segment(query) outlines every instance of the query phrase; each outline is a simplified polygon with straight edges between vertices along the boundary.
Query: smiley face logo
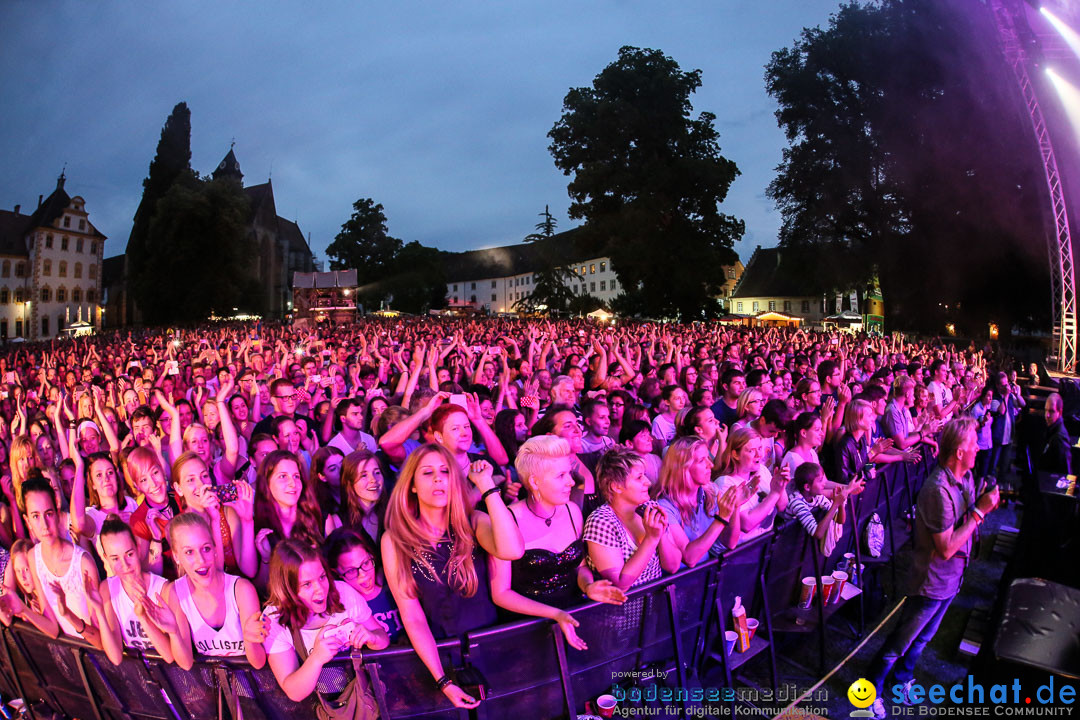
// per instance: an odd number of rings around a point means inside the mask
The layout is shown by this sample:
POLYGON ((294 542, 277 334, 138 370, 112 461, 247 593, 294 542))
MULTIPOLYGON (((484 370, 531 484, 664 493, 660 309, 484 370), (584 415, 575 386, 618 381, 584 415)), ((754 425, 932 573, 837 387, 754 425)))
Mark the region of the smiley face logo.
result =
POLYGON ((854 707, 864 709, 870 706, 875 700, 877 695, 875 686, 865 678, 859 678, 849 687, 847 695, 849 700, 854 707))

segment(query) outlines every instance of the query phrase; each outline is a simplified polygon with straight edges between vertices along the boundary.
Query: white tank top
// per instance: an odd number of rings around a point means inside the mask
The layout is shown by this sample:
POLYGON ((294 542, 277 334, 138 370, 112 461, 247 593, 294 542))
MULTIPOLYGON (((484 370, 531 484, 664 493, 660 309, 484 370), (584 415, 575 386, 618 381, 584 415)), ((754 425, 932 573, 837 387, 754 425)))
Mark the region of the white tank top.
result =
POLYGON ((215 629, 205 622, 192 597, 190 582, 187 576, 177 579, 173 585, 179 603, 189 623, 192 641, 196 651, 204 655, 220 657, 236 656, 245 654, 241 620, 235 597, 235 586, 238 576, 225 574, 224 593, 226 604, 225 619, 220 629, 215 629))
MULTIPOLYGON (((56 612, 58 605, 58 598, 51 588, 52 583, 59 584, 65 594, 66 606, 81 620, 90 624, 91 617, 86 604, 84 584, 82 574, 82 559, 86 552, 77 545, 73 546, 72 558, 63 576, 56 576, 47 567, 42 554, 42 546, 39 542, 34 548, 34 562, 37 575, 41 583, 45 602, 56 612)), ((76 626, 56 613, 60 628, 65 634, 82 637, 76 630, 76 626)))
MULTIPOLYGON (((134 611, 134 603, 128 595, 119 577, 111 577, 106 580, 110 595, 112 606, 121 630, 124 647, 140 650, 154 650, 153 645, 136 615, 134 611)), ((165 578, 151 573, 147 596, 160 601, 162 589, 166 582, 165 578)))

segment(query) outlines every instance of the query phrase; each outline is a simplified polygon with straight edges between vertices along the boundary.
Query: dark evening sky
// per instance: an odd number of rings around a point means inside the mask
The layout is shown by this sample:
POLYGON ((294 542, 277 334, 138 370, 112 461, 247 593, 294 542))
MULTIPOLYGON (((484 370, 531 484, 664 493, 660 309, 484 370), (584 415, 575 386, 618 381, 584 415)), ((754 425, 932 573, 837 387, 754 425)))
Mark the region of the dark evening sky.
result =
POLYGON ((745 262, 755 245, 774 245, 780 217, 764 194, 785 143, 772 115, 775 106, 764 90, 763 69, 772 51, 791 44, 803 27, 825 24, 837 0, 722 1, 665 3, 626 1, 319 3, 255 2, 101 3, 6 0, 0 4, 0 95, 4 106, 0 116, 0 206, 31 212, 39 194, 48 194, 66 163, 69 193, 84 196, 92 222, 110 238, 106 255, 122 253, 163 122, 177 101, 186 101, 192 112, 192 165, 208 174, 226 153, 232 140, 248 185, 273 179, 279 214, 299 222, 319 260, 360 196, 383 203, 391 235, 453 251, 516 242, 531 231, 546 203, 566 229, 567 179, 553 166, 546 135, 560 114, 567 89, 585 85, 627 45, 661 49, 687 69, 702 69, 704 84, 694 98, 695 111, 715 112, 723 151, 742 171, 722 209, 746 220, 747 234, 736 247, 745 262))

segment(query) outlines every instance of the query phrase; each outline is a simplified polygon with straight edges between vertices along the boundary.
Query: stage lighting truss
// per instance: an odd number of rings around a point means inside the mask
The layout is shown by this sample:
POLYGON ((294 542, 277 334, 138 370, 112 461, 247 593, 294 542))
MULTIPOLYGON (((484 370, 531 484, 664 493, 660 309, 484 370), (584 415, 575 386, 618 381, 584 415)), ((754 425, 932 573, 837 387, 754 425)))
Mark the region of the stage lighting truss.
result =
MULTIPOLYGON (((1043 162, 1055 231, 1053 238, 1048 238, 1053 313, 1052 350, 1056 355, 1058 370, 1071 374, 1076 370, 1077 352, 1077 324, 1076 289, 1072 247, 1066 202, 1056 158, 1042 111, 1027 69, 1028 58, 1017 27, 1017 16, 1023 12, 1023 8, 1010 0, 990 0, 1005 58, 1012 68, 1028 112, 1043 162)), ((1026 36, 1030 36, 1030 29, 1026 28, 1026 36)))

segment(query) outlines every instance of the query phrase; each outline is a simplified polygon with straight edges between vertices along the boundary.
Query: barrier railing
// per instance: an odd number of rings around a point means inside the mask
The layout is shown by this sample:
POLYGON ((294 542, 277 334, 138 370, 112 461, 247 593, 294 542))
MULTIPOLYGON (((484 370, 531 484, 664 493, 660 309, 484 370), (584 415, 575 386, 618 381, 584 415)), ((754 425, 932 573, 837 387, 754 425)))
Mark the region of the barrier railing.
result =
MULTIPOLYGON (((632 590, 622 607, 590 602, 572 610, 587 651, 568 649, 558 625, 544 619, 521 620, 438 642, 444 668, 474 667, 485 679, 489 694, 474 715, 480 718, 506 718, 528 707, 528 718, 575 717, 587 699, 611 690, 613 684, 629 686, 642 670, 662 671, 668 686, 687 688, 709 659, 720 662, 729 687, 738 667, 765 652, 775 684, 777 678, 773 623, 778 611, 791 607, 804 572, 826 573, 841 551, 826 561, 819 557, 802 528, 789 524, 696 566, 632 590), (761 626, 748 654, 725 656, 717 637, 727 628, 734 595, 741 595, 751 617, 761 617, 761 626)), ((51 712, 84 720, 200 720, 279 720, 316 715, 314 697, 298 704, 285 697, 268 666, 255 671, 240 659, 201 658, 189 672, 152 655, 129 652, 116 667, 100 652, 73 638, 51 639, 27 624, 18 623, 3 631, 0 647, 0 695, 25 699, 35 719, 51 718, 51 712)), ((364 652, 362 659, 383 718, 468 718, 470 712, 452 708, 411 646, 364 652)), ((858 546, 862 524, 875 510, 888 521, 890 546, 905 540, 904 515, 925 473, 926 464, 905 467, 896 464, 885 469, 880 480, 881 492, 870 492, 850 515, 845 548, 858 546)), ((341 687, 353 668, 348 658, 340 658, 324 667, 320 687, 341 687)))

